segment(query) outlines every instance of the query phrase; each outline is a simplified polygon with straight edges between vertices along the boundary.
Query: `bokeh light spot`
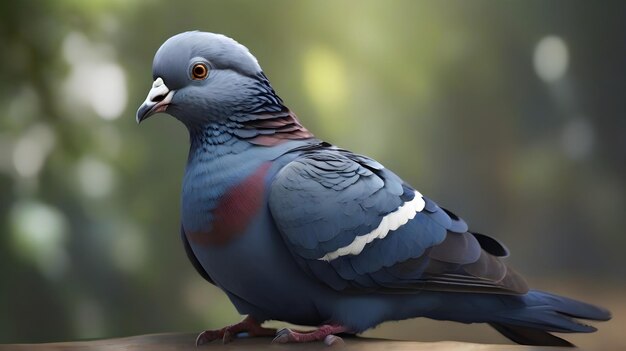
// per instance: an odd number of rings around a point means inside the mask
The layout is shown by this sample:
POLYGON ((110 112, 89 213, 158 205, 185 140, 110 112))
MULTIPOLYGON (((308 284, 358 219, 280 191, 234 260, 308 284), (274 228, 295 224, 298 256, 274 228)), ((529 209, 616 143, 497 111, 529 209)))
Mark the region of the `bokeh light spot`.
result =
POLYGON ((111 47, 91 43, 83 34, 74 32, 68 35, 63 44, 63 55, 72 68, 66 82, 66 94, 71 100, 78 99, 82 103, 91 107, 98 116, 109 121, 120 117, 126 107, 128 96, 125 71, 112 58, 114 51, 111 47))
POLYGON ((52 279, 60 277, 66 270, 68 263, 68 258, 64 246, 67 233, 67 222, 64 215, 54 207, 36 201, 23 201, 15 204, 12 208, 10 214, 12 241, 16 251, 26 260, 34 263, 43 275, 52 279))
POLYGON ((113 169, 108 164, 96 159, 89 157, 85 157, 79 161, 76 167, 76 171, 78 182, 83 193, 89 197, 96 198, 102 198, 110 194, 114 187, 116 182, 116 175, 113 169))
POLYGON ((303 76, 306 90, 315 104, 324 109, 330 109, 338 107, 346 98, 347 94, 347 87, 345 69, 340 59, 335 53, 328 49, 320 46, 317 46, 310 49, 304 59, 303 70, 303 76))
POLYGON ((533 59, 534 67, 537 74, 544 82, 551 83, 556 81, 563 77, 568 67, 569 59, 569 55, 567 46, 564 40, 557 36, 546 36, 539 41, 535 48, 533 59))
POLYGON ((35 177, 43 168, 46 158, 54 147, 56 138, 54 132, 46 125, 40 124, 32 127, 18 139, 14 146, 12 155, 13 159, 13 164, 17 173, 22 177, 27 178, 35 177))
POLYGON ((126 106, 127 102, 126 79, 124 71, 118 64, 106 63, 94 66, 90 78, 92 82, 90 99, 91 105, 96 113, 103 119, 111 120, 120 117, 126 106))

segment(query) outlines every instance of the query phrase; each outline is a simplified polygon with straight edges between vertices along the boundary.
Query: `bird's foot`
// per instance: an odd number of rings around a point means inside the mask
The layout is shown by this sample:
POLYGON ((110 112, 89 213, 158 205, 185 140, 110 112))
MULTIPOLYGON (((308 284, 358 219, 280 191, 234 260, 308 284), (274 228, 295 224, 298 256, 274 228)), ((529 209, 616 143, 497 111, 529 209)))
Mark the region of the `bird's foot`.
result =
POLYGON ((215 330, 206 330, 199 334, 196 340, 196 346, 199 346, 215 340, 221 339, 224 344, 228 343, 234 339, 239 333, 246 333, 251 337, 273 336, 277 334, 276 329, 262 327, 260 323, 250 316, 248 316, 239 323, 215 330))
POLYGON ((316 330, 309 332, 304 332, 296 331, 286 328, 281 329, 276 334, 276 336, 271 343, 302 343, 306 342, 319 341, 323 340, 326 345, 330 346, 342 344, 344 343, 343 339, 335 334, 350 332, 346 327, 338 325, 322 325, 316 330))

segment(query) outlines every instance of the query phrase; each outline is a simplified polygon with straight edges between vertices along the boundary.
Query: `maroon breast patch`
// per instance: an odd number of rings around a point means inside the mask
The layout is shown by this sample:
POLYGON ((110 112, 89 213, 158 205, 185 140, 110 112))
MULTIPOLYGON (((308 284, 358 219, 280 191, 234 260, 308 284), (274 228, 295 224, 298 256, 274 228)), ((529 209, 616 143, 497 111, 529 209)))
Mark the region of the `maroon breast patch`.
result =
POLYGON ((222 197, 213 212, 212 229, 208 232, 199 232, 187 234, 189 240, 196 244, 205 246, 210 245, 224 245, 243 233, 259 210, 263 204, 264 194, 265 190, 264 185, 265 176, 271 164, 267 162, 259 167, 255 172, 246 178, 240 183, 230 188, 222 197))

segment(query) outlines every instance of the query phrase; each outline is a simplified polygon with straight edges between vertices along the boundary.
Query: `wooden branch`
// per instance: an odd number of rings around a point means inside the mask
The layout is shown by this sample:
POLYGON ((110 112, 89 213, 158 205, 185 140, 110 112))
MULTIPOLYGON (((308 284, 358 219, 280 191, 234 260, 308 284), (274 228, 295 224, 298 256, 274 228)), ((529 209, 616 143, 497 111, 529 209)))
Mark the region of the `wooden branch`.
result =
POLYGON ((515 345, 493 345, 446 341, 440 342, 429 342, 397 341, 357 337, 345 338, 345 346, 327 348, 322 342, 296 345, 271 345, 271 338, 240 338, 227 345, 223 345, 219 342, 215 342, 196 348, 194 343, 196 334, 186 333, 169 333, 167 334, 155 334, 97 340, 36 344, 26 344, 0 345, 0 351, 87 351, 91 350, 104 351, 138 351, 142 350, 159 351, 165 351, 240 350, 244 351, 271 350, 320 350, 343 349, 369 351, 388 350, 401 351, 405 350, 418 351, 445 351, 449 350, 462 351, 525 351, 554 350, 557 348, 535 347, 530 347, 515 345))

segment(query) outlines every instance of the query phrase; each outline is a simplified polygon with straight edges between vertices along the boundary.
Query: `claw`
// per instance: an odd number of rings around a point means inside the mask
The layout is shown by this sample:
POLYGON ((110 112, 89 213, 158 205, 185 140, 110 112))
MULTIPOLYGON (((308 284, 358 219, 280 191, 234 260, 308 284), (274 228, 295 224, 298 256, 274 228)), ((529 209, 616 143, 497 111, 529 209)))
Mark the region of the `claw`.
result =
POLYGON ((288 335, 292 333, 294 331, 288 328, 281 328, 276 334, 277 336, 284 335, 288 335))
POLYGON ((220 338, 219 333, 219 331, 210 330, 206 330, 199 334, 195 341, 196 346, 200 346, 204 344, 208 343, 217 339, 220 338))
POLYGON ((293 334, 293 331, 288 328, 283 328, 278 331, 277 332, 275 337, 272 341, 271 343, 276 344, 282 344, 287 343, 291 340, 289 340, 289 336, 293 334))
POLYGON ((227 344, 231 342, 234 338, 229 329, 228 327, 224 332, 222 339, 222 344, 227 344))
POLYGON ((324 342, 327 346, 344 345, 345 343, 341 337, 332 334, 328 334, 324 339, 324 342))
POLYGON ((198 347, 206 343, 203 339, 203 337, 204 331, 197 336, 197 337, 195 341, 195 346, 198 347))
POLYGON ((288 328, 281 328, 281 329, 277 331, 276 335, 281 335, 290 333, 292 331, 288 328))

